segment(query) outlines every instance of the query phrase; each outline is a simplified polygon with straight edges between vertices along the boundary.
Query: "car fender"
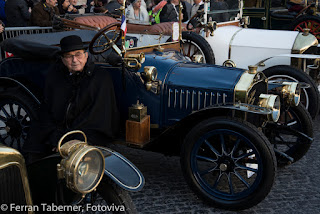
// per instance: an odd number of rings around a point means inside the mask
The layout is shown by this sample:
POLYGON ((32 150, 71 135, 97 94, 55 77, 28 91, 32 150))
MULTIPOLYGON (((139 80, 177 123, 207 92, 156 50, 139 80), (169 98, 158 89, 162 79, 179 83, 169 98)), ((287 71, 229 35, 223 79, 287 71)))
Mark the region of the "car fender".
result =
POLYGON ((255 64, 256 65, 258 66, 258 71, 262 71, 268 68, 279 65, 291 65, 291 59, 308 59, 313 60, 320 59, 320 55, 306 54, 281 54, 279 55, 273 56, 262 60, 255 64))
POLYGON ((104 156, 105 160, 105 170, 104 175, 109 177, 111 179, 118 185, 124 189, 130 191, 138 191, 142 189, 145 183, 145 180, 143 175, 137 167, 121 154, 110 149, 105 147, 101 147, 97 146, 97 148, 101 150, 104 156))
POLYGON ((2 87, 18 87, 28 95, 32 97, 32 99, 34 99, 37 104, 40 104, 40 100, 23 84, 17 80, 7 77, 0 77, 0 84, 2 88, 1 90, 5 89, 2 87))

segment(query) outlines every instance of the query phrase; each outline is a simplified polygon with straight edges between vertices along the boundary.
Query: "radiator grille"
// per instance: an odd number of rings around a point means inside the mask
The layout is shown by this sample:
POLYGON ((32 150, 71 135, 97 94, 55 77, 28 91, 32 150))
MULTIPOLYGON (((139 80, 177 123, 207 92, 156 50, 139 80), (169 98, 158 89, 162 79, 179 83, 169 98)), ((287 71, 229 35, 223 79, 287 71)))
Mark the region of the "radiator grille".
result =
MULTIPOLYGON (((17 205, 27 205, 24 191, 23 184, 19 167, 16 165, 11 165, 7 167, 0 169, 0 204, 5 204, 9 205, 9 204, 13 203, 17 205)), ((18 212, 21 213, 27 213, 25 212, 18 212)), ((9 212, 12 213, 14 212, 9 212)))
POLYGON ((259 101, 259 98, 260 94, 267 94, 268 92, 267 83, 264 81, 259 81, 258 83, 254 84, 252 88, 249 90, 248 95, 248 104, 255 105, 257 105, 259 101))

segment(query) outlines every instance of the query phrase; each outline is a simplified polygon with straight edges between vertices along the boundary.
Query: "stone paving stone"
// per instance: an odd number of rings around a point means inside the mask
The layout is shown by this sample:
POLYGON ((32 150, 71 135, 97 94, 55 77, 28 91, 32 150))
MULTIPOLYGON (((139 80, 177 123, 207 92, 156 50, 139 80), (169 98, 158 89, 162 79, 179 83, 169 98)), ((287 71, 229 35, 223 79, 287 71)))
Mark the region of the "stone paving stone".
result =
POLYGON ((181 213, 204 214, 208 213, 223 214, 274 214, 278 213, 285 214, 311 214, 320 213, 320 121, 320 115, 316 120, 314 125, 315 131, 315 140, 307 154, 299 161, 291 165, 278 169, 273 188, 267 197, 261 203, 250 209, 236 212, 217 209, 210 206, 204 203, 190 190, 183 177, 180 167, 179 157, 168 157, 161 154, 116 145, 114 149, 118 150, 136 165, 144 175, 146 179, 146 185, 140 192, 134 193, 130 193, 139 213, 145 214, 170 213, 181 213))

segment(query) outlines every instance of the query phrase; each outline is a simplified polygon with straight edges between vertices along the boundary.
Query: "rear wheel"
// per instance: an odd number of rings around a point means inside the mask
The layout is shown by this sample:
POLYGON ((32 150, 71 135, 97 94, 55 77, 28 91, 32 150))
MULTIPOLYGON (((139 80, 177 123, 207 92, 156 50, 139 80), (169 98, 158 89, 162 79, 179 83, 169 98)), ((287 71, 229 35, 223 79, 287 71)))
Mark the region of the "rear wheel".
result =
POLYGON ((267 69, 262 72, 266 75, 270 83, 271 82, 282 80, 297 82, 303 82, 309 84, 310 86, 309 88, 305 88, 301 90, 301 103, 303 104, 310 114, 312 118, 315 118, 318 114, 320 106, 320 101, 319 92, 315 82, 313 81, 311 77, 302 71, 292 67, 284 65, 280 66, 275 66, 267 69))
POLYGON ((254 126, 244 121, 234 118, 225 118, 219 117, 209 119, 202 122, 192 128, 185 138, 181 152, 181 165, 183 173, 187 182, 193 191, 206 202, 213 206, 225 209, 234 210, 239 210, 249 208, 257 204, 265 198, 270 191, 273 184, 276 171, 276 159, 272 148, 267 138, 254 126))
MULTIPOLYGON (((194 58, 196 55, 200 55, 204 58, 200 61, 202 63, 215 64, 215 59, 213 51, 209 43, 201 36, 200 35, 193 32, 187 31, 183 31, 185 32, 182 32, 181 50, 183 55, 187 57, 194 62, 194 58)), ((168 41, 172 41, 172 38, 169 38, 168 41)))

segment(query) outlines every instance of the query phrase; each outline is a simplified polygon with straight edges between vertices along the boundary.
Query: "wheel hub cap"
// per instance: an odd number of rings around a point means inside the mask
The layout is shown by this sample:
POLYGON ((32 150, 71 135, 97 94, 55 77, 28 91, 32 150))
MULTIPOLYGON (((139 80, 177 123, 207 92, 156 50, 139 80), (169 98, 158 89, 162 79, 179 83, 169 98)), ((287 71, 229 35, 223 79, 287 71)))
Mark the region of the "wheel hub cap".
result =
POLYGON ((223 163, 222 164, 221 163, 219 167, 221 171, 226 171, 228 169, 228 165, 223 163))
POLYGON ((13 136, 14 137, 18 137, 20 136, 22 131, 22 127, 20 123, 17 119, 11 118, 7 123, 5 129, 9 135, 13 136))

